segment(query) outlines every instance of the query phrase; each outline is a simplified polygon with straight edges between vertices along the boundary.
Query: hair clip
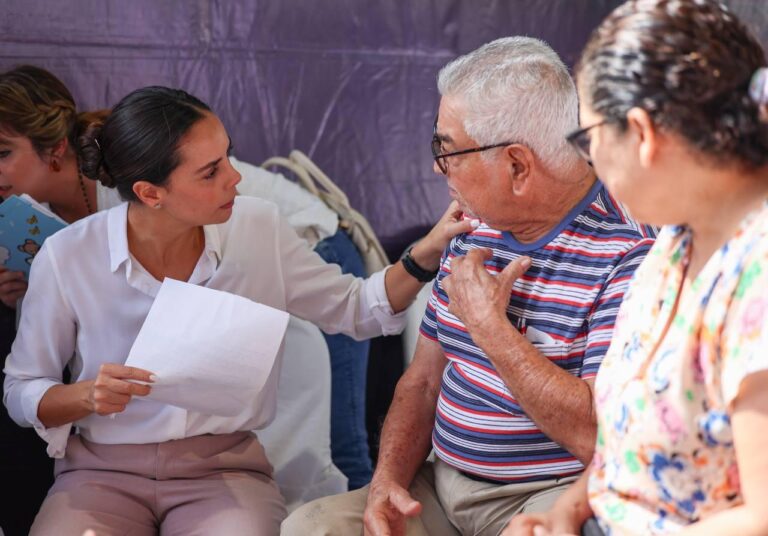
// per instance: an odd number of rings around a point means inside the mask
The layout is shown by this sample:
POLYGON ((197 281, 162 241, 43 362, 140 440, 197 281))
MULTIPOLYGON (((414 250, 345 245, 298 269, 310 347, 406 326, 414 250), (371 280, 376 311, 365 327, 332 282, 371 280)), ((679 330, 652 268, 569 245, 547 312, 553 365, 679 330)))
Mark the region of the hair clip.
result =
POLYGON ((759 105, 768 105, 768 68, 762 67, 756 70, 751 79, 749 90, 750 97, 759 105))
POLYGON ((99 142, 97 138, 95 136, 93 139, 94 144, 96 145, 99 150, 100 151, 101 151, 101 147, 99 142))

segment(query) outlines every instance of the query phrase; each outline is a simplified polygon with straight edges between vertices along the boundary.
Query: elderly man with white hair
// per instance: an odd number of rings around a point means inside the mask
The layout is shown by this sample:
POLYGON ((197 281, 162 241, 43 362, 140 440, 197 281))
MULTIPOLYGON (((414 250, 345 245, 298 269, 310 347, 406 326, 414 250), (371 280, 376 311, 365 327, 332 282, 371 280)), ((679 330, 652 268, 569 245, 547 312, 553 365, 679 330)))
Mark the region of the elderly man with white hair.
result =
POLYGON ((581 144, 590 132, 578 129, 577 94, 566 67, 551 47, 533 38, 515 37, 496 40, 446 65, 439 74, 440 105, 432 142, 435 170, 445 175, 449 190, 467 215, 482 221, 473 232, 455 237, 445 252, 422 324, 413 362, 400 381, 382 431, 379 459, 370 487, 308 503, 283 523, 283 534, 290 536, 327 535, 497 535, 515 513, 545 511, 591 458, 597 432, 592 402, 593 380, 611 338, 616 314, 629 279, 653 242, 653 230, 637 224, 606 192, 590 166, 568 142, 581 144))

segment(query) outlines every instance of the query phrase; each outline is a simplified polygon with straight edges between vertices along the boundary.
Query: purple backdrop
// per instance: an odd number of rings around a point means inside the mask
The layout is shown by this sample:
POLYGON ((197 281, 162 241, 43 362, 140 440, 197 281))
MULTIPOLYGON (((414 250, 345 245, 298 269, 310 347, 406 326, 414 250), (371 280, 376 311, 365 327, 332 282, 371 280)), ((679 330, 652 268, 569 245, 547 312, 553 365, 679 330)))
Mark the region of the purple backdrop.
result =
MULTIPOLYGON (((296 147, 305 151, 347 191, 354 205, 369 218, 390 253, 394 253, 437 218, 449 200, 442 180, 432 172, 428 144, 438 100, 434 77, 441 66, 455 56, 500 36, 523 34, 545 39, 572 65, 592 28, 617 4, 618 0, 420 0, 385 2, 342 0, 231 0, 4 0, 0 32, 0 69, 24 62, 38 64, 53 71, 69 85, 81 109, 108 107, 132 89, 153 83, 181 87, 208 102, 228 127, 239 158, 256 163, 296 147)), ((765 0, 733 0, 729 3, 768 41, 768 11, 765 0)))

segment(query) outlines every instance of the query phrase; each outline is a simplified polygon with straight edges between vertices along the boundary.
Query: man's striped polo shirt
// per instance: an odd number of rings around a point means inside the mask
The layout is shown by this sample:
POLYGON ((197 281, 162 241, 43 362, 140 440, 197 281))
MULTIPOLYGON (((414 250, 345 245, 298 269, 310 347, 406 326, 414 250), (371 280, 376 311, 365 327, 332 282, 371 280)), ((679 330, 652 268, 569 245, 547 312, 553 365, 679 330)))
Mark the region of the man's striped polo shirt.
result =
POLYGON ((571 454, 543 434, 521 408, 481 349, 476 346, 459 319, 448 312, 448 298, 441 286, 442 279, 450 274, 451 260, 475 248, 493 249, 493 258, 485 263, 488 272, 497 273, 518 256, 527 255, 532 259, 532 266, 514 285, 507 313, 509 319, 544 356, 573 375, 584 379, 594 377, 610 341, 618 308, 633 273, 652 245, 655 232, 651 227, 639 225, 631 219, 624 208, 613 200, 600 183, 596 183, 584 199, 546 236, 533 244, 520 244, 508 233, 491 229, 483 224, 470 234, 460 235, 453 239, 446 250, 421 327, 421 334, 440 343, 449 362, 443 374, 433 433, 433 445, 437 456, 463 473, 500 482, 525 482, 573 475, 583 470, 582 464, 571 454))

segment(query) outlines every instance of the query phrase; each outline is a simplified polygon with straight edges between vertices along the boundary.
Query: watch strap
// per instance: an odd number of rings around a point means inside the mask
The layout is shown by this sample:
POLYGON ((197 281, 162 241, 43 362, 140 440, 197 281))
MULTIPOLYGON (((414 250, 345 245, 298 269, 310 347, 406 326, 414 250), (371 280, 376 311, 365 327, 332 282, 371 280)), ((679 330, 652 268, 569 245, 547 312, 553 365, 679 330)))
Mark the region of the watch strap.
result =
POLYGON ((438 275, 438 270, 430 271, 423 268, 415 261, 411 253, 414 246, 410 246, 401 260, 401 261, 405 269, 408 273, 419 281, 425 283, 432 281, 438 275))

